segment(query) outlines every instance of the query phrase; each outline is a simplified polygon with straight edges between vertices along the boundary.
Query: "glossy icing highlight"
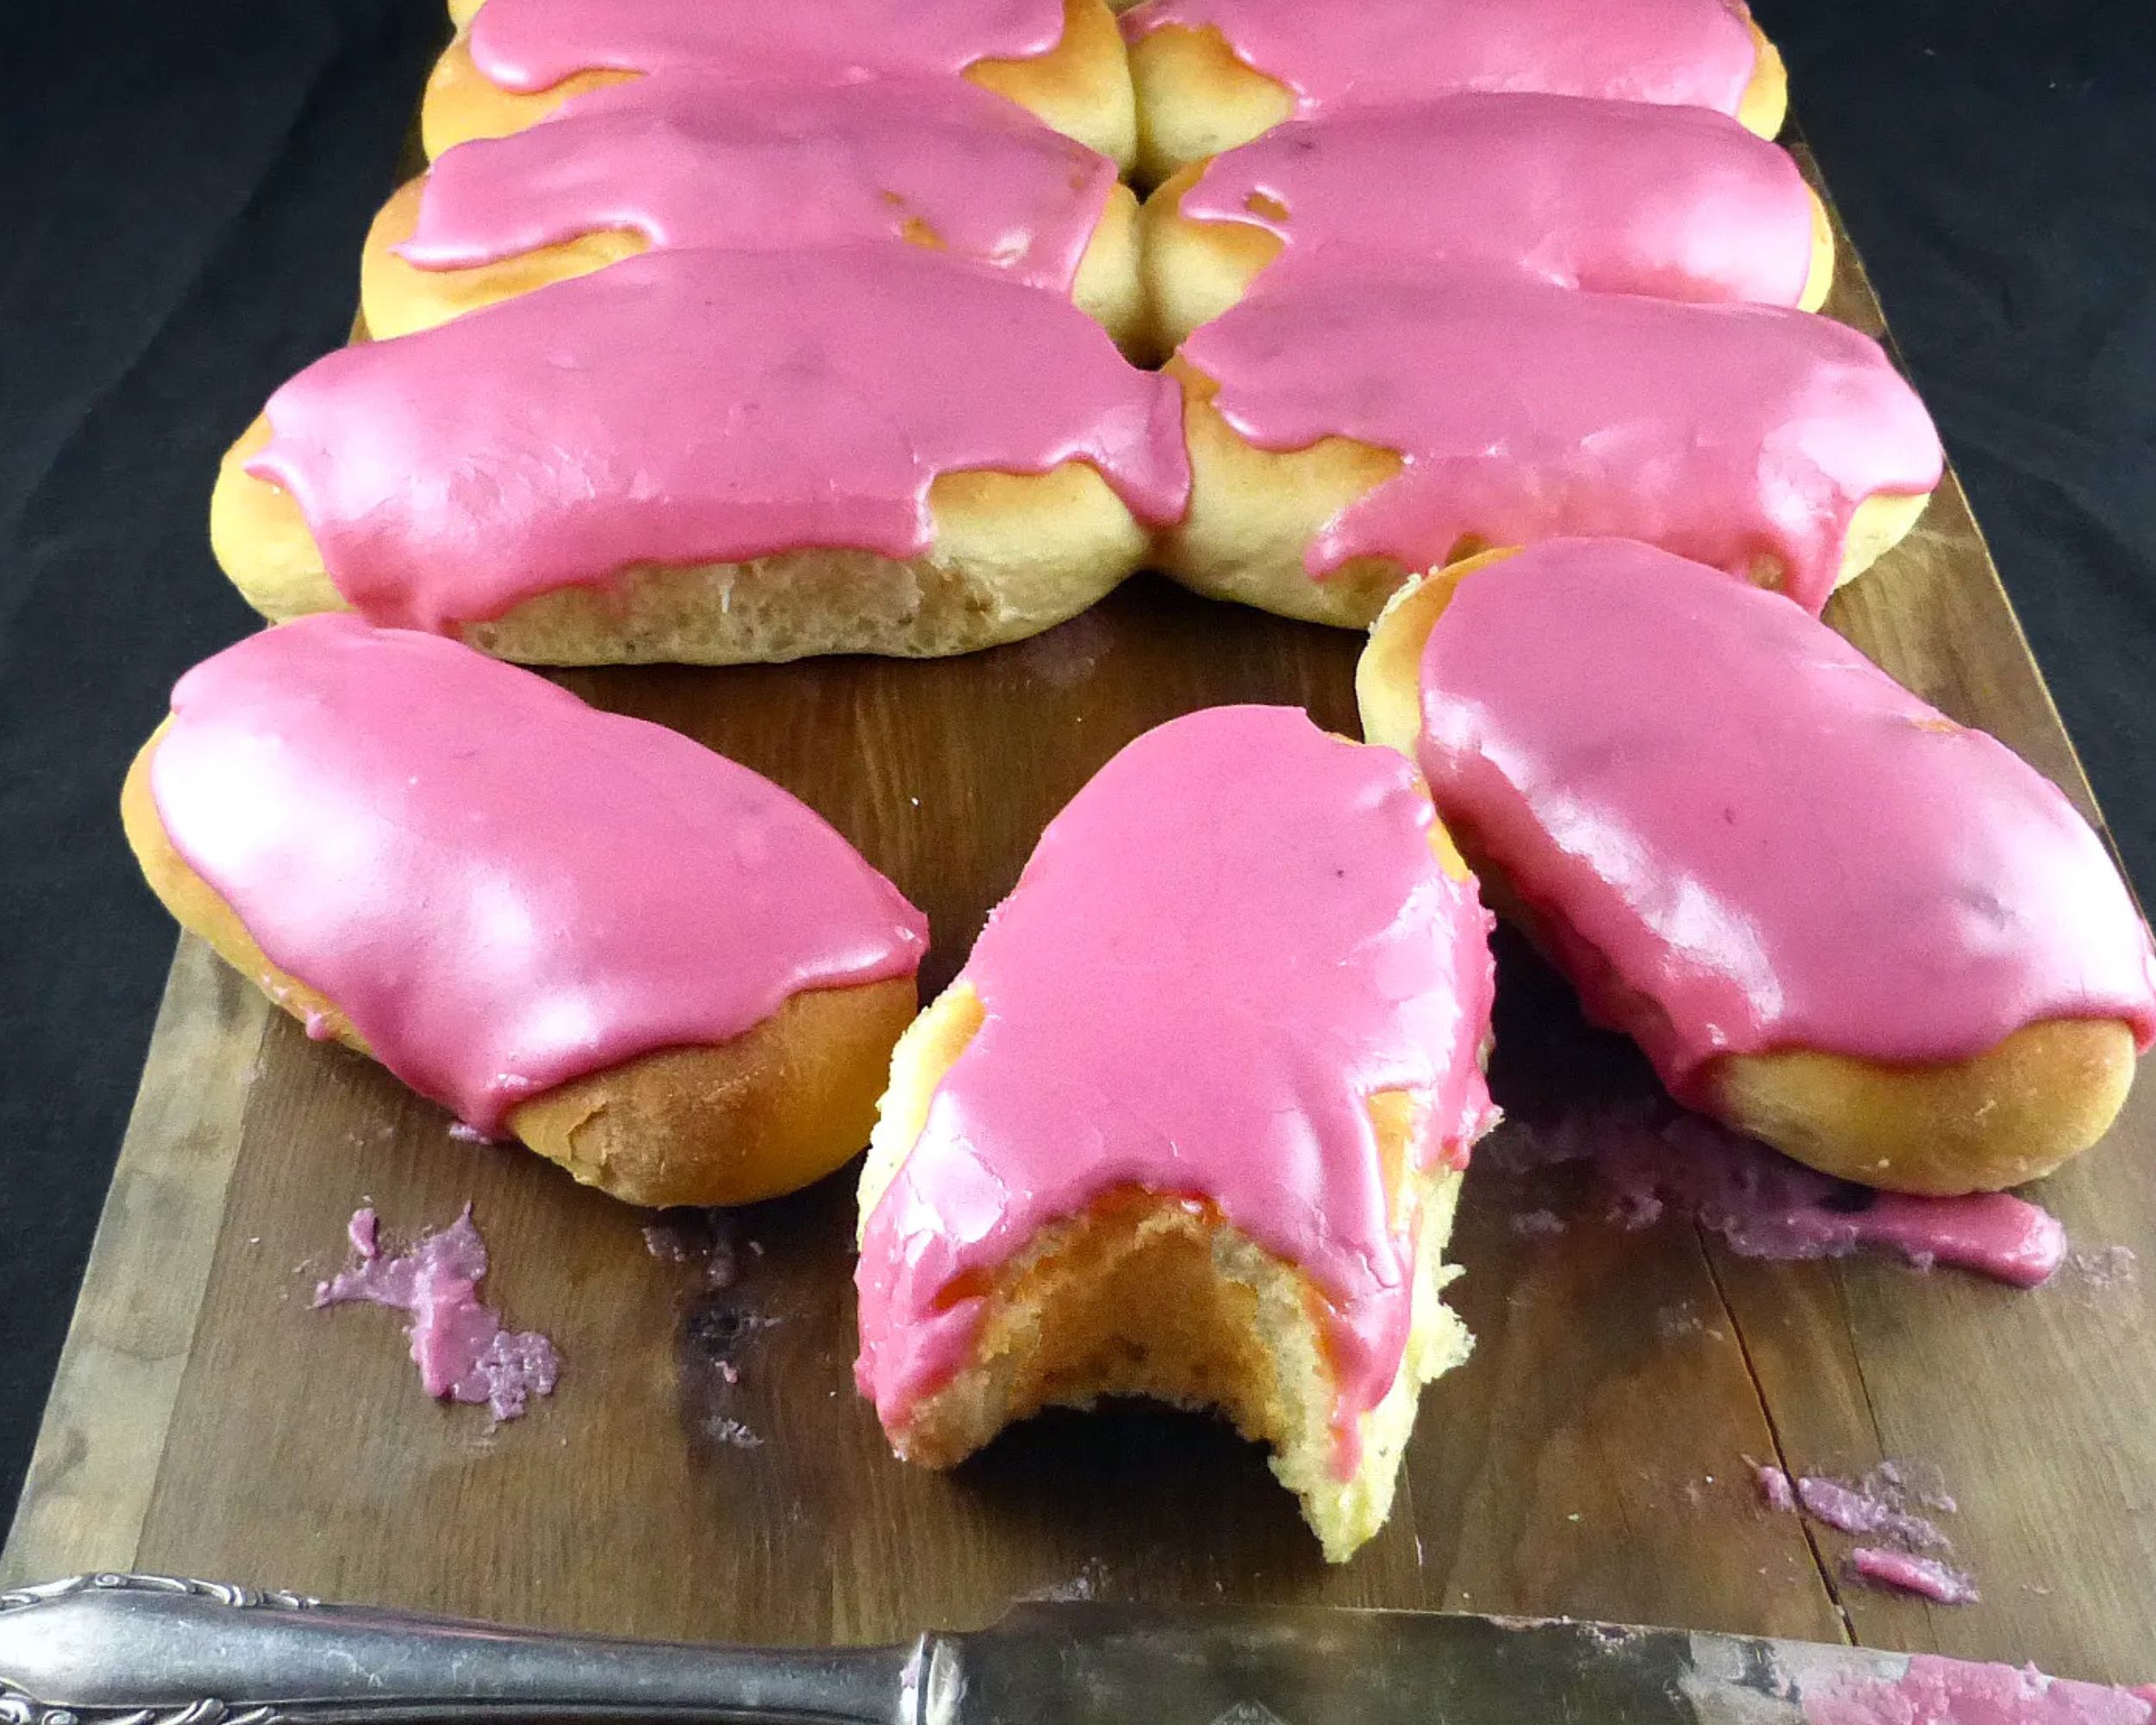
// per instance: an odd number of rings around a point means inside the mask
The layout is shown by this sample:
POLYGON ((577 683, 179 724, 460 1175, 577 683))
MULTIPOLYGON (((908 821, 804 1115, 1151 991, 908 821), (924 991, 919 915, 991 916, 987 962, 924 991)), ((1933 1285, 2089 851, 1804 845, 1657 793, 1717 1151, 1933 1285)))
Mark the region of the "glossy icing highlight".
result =
POLYGON ((2147 931, 2100 839, 2055 787, 1992 737, 1953 724, 1886 675, 1835 632, 1771 594, 1639 544, 1574 541, 1538 546, 1464 579, 1430 633, 1421 658, 1421 762, 1439 808, 1539 913, 1590 1012, 1638 1039, 1674 1095, 1698 1102, 1707 1064, 1719 1057, 1802 1047, 1892 1064, 1955 1061, 1983 1054, 2021 1026, 2048 1019, 2121 1019, 2146 1049, 2156 1033, 2156 964, 2147 931))
POLYGON ((1284 124, 1213 159, 1180 203, 1186 218, 1252 223, 1282 239, 1291 256, 1344 244, 1413 262, 1516 269, 1559 285, 1685 299, 1796 306, 1812 271, 1814 203, 1790 156, 1724 116, 1707 110, 1532 93, 1488 93, 1378 107, 1350 107, 1284 124))
POLYGON ((955 76, 980 60, 1030 59, 1047 53, 1060 41, 1065 24, 1062 0, 817 0, 817 3, 739 4, 702 0, 486 0, 469 26, 472 59, 489 79, 507 91, 529 93, 548 89, 576 72, 598 69, 649 73, 696 66, 749 73, 821 66, 955 76))
POLYGON ((1337 434, 1401 454, 1404 469, 1333 518, 1308 547, 1305 566, 1319 579, 1358 556, 1387 556, 1413 571, 1450 561, 1463 539, 1505 546, 1590 532, 1637 538, 1739 574, 1767 557, 1781 565, 1783 590, 1815 614, 1833 589, 1855 509, 1871 493, 1924 493, 1940 478, 1942 451, 1925 407, 1875 342, 1833 320, 1777 307, 1688 304, 1630 295, 1583 293, 1517 276, 1442 269, 1411 273, 1313 254, 1274 266, 1248 297, 1184 342, 1184 359, 1219 385, 1213 404, 1238 434, 1262 450, 1291 451, 1337 434))
POLYGON ((1301 1270, 1323 1295, 1339 1390, 1334 1421, 1344 1477, 1357 1456, 1357 1424, 1396 1376, 1409 1328, 1414 1240, 1392 1224, 1368 1101, 1377 1092, 1406 1091, 1425 1103, 1418 1165, 1460 1164, 1494 1116, 1479 1065, 1493 988, 1488 917, 1472 885, 1436 860, 1429 801, 1404 759, 1325 736, 1295 708, 1205 709, 1150 731, 1117 755, 1049 825, 1011 896, 994 912, 960 976, 983 1004, 983 1023, 937 1087, 922 1133, 865 1224, 860 1268, 861 1388, 892 1424, 962 1364, 986 1301, 952 1289, 981 1285, 1051 1225, 1121 1189, 1139 1189, 1206 1204, 1265 1250, 1301 1270))
POLYGON ((1113 163, 964 79, 828 73, 747 79, 680 70, 580 93, 545 122, 505 137, 470 141, 443 153, 426 177, 413 235, 395 249, 405 260, 427 270, 476 267, 608 229, 636 230, 655 248, 712 247, 772 250, 874 238, 915 241, 1006 269, 1017 280, 1067 293, 1117 177, 1113 163))
POLYGON ((1351 6, 1313 6, 1308 0, 1148 0, 1123 16, 1125 36, 1133 42, 1163 27, 1218 28, 1240 60, 1293 91, 1302 116, 1337 104, 1406 101, 1459 91, 1528 91, 1626 101, 1703 107, 1734 116, 1754 72, 1758 50, 1743 12, 1723 0, 1362 0, 1351 6))
POLYGON ((176 850, 233 911, 273 963, 329 999, 390 1071, 485 1133, 503 1133, 517 1105, 559 1085, 663 1048, 722 1044, 761 1023, 798 992, 912 975, 927 944, 925 919, 838 834, 775 784, 661 726, 592 709, 555 684, 434 636, 373 630, 349 615, 324 613, 249 637, 183 676, 148 768, 159 818, 176 850))
POLYGON ((1138 518, 1159 525, 1181 516, 1189 481, 1173 380, 1130 367, 1100 326, 1070 304, 992 270, 910 247, 868 243, 777 253, 671 251, 646 254, 393 341, 355 345, 327 355, 277 391, 266 409, 274 437, 246 467, 293 495, 340 593, 371 622, 436 630, 499 617, 525 599, 565 586, 600 585, 628 568, 733 562, 808 547, 848 547, 904 560, 933 546, 929 489, 938 475, 975 468, 1041 474, 1069 460, 1091 462, 1138 518))

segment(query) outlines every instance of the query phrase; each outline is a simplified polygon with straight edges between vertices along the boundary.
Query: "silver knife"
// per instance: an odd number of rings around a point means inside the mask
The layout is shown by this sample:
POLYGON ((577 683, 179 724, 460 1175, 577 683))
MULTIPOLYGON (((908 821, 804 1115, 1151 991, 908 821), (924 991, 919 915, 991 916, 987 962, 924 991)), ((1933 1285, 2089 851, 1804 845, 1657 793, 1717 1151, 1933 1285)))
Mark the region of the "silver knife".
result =
POLYGON ((0 1592, 0 1725, 483 1725, 585 1720, 649 1725, 790 1721, 790 1725, 1802 1725, 1806 1694, 1900 1678, 1907 1656, 1768 1639, 1554 1620, 1317 1608, 1188 1608, 1044 1602, 1017 1605, 994 1627, 970 1634, 928 1633, 903 1646, 822 1650, 754 1649, 579 1638, 322 1602, 299 1596, 174 1578, 99 1574, 0 1592))

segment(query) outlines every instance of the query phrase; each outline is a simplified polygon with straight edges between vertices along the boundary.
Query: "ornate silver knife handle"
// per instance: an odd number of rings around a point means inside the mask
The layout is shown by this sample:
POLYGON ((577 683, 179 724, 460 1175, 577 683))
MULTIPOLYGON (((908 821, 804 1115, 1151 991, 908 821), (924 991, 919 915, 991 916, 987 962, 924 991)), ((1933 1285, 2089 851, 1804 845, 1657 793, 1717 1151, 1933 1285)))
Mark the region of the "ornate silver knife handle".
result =
POLYGON ((99 1573, 0 1593, 0 1725, 502 1725, 505 1720, 666 1722, 670 1725, 777 1721, 787 1725, 924 1725, 937 1716, 940 1639, 924 1636, 908 1647, 774 1651, 575 1638, 372 1609, 323 1604, 300 1596, 175 1578, 99 1573))

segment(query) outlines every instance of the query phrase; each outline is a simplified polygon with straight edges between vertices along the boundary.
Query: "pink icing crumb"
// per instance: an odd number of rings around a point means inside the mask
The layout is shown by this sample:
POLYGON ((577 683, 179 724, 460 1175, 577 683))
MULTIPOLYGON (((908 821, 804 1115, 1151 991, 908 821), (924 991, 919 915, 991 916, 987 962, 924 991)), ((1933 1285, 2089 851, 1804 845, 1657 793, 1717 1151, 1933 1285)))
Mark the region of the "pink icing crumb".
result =
POLYGON ((1850 1560, 1852 1570, 1860 1578, 1888 1588, 1909 1592, 1941 1604, 1977 1603, 1981 1596, 1972 1578, 1965 1572, 1952 1568, 1940 1560, 1896 1550, 1860 1546, 1851 1551, 1850 1560))
POLYGON ((2156 1685, 2131 1690, 2048 1677, 2036 1669, 1917 1655, 1900 1679, 1848 1678, 1802 1698, 1805 1725, 2148 1725, 2156 1685))
POLYGON ((1789 1473, 1782 1467, 1754 1464, 1754 1476, 1763 1502, 1769 1510, 1777 1513, 1793 1513, 1798 1506, 1789 1473))
POLYGON ((497 1422, 520 1417, 530 1395, 551 1395, 558 1376, 559 1358, 548 1339, 540 1333, 507 1331, 497 1312, 479 1301, 478 1284, 487 1273, 487 1252, 467 1205, 449 1227, 420 1236, 404 1253, 385 1257, 379 1247, 379 1220, 372 1208, 362 1208, 347 1224, 357 1263, 317 1287, 313 1303, 317 1308, 351 1302, 372 1303, 411 1314, 411 1352, 429 1396, 488 1408, 497 1422))
POLYGON ((1602 1187, 1610 1219, 1630 1228, 1651 1226, 1670 1207, 1717 1233, 1739 1255, 1771 1259, 1805 1259, 1843 1256, 1868 1249, 1891 1251, 1922 1269, 1944 1263, 2020 1287, 2036 1286, 2054 1273, 2065 1254, 2066 1235, 2056 1219, 2038 1206, 2003 1193, 1934 1199, 1871 1190, 1823 1175, 1701 1116, 1649 1107, 1574 1117, 1495 1139, 1485 1156, 1525 1167, 1560 1163, 1589 1164, 1602 1187))
POLYGON ((1850 1535, 1882 1536, 1900 1546, 1936 1550, 1946 1547, 1946 1538, 1933 1522, 1902 1508, 1899 1493, 1872 1489, 1872 1480, 1858 1487, 1827 1478, 1804 1476, 1796 1481, 1796 1492, 1806 1512, 1817 1520, 1850 1535))

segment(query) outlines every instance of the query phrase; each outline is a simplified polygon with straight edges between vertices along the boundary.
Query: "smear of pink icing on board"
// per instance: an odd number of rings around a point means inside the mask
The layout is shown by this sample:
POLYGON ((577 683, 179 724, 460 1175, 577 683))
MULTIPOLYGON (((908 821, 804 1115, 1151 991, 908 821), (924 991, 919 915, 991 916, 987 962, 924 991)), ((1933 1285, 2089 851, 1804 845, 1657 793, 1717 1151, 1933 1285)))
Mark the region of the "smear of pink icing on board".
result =
POLYGON ((353 345, 321 359, 276 392, 266 410, 275 436, 247 469, 285 488, 298 503, 338 591, 372 622, 436 630, 500 616, 524 599, 565 586, 599 585, 629 567, 735 561, 805 548, 843 546, 907 559, 933 545, 929 488, 939 474, 978 468, 1040 474, 1071 460, 1092 463, 1138 518, 1162 525, 1181 516, 1189 485, 1176 385, 1126 363, 1100 326, 1069 303, 991 269, 906 246, 868 243, 777 253, 651 252, 394 341, 353 345))
POLYGON ((579 72, 598 69, 649 72, 692 66, 749 72, 817 66, 956 75, 979 60, 1029 59, 1047 53, 1062 38, 1063 0, 816 0, 813 3, 715 3, 715 0, 486 0, 470 25, 469 47, 474 65, 496 85, 521 93, 545 90, 579 72))
POLYGON ((1854 1575, 1879 1587, 1917 1595, 1939 1604, 1957 1605, 1980 1603, 1981 1594, 1971 1577, 1940 1559, 1893 1549, 1858 1546, 1850 1552, 1850 1569, 1854 1575))
POLYGON ((1590 1013, 1633 1035, 1679 1099, 1700 1098, 1705 1070, 1718 1056, 1806 1047, 1889 1063, 1959 1060, 1984 1052, 2023 1026, 2055 1017, 2124 1019, 2145 1049, 2156 1033, 2156 954, 2103 843, 2057 788, 1991 737, 1952 724, 1885 674, 1833 630, 1771 594, 1639 544, 1571 540, 1539 546, 1464 580, 1430 634, 1421 659, 1421 761, 1439 806, 1536 907, 1590 1013))
POLYGON ((1590 1166, 1611 1219, 1630 1228, 1652 1226, 1669 1209, 1718 1234, 1739 1256, 1802 1261, 1869 1251, 1893 1251, 1923 1270, 1944 1264, 2024 1289, 2042 1283, 2056 1271, 2066 1251, 2066 1233, 2056 1218, 2037 1205, 2002 1192, 1932 1198, 1877 1191, 1833 1178, 1700 1115, 1674 1112, 1615 1110, 1543 1124, 1515 1120, 1486 1153, 1501 1165, 1520 1170, 1576 1162, 1590 1166))
POLYGON ((1514 268, 1565 286, 1683 299, 1796 305, 1809 279, 1814 247, 1812 198, 1789 154, 1724 116, 1707 110, 1533 94, 1466 94, 1407 105, 1338 109, 1314 120, 1290 122, 1213 159, 1180 204, 1189 219, 1250 222, 1281 237, 1291 256, 1344 244, 1412 262, 1514 268), (1264 199, 1286 210, 1285 220, 1269 211, 1264 199))
POLYGON ((317 1288, 313 1302, 316 1308, 351 1302, 373 1303, 411 1314, 411 1351, 428 1396, 487 1407, 498 1422, 519 1417, 532 1395, 551 1395, 558 1377, 559 1358, 548 1338, 536 1332, 511 1332, 477 1294, 488 1270, 487 1251, 467 1206, 447 1229, 421 1236, 405 1253, 385 1257, 379 1249, 377 1214, 369 1208, 356 1212, 347 1227, 356 1262, 317 1288))
POLYGON ((502 138, 474 141, 444 152, 426 176, 416 229, 396 251, 422 269, 480 265, 600 230, 633 229, 655 248, 711 247, 775 249, 907 235, 909 223, 924 223, 943 249, 1006 269, 1017 279, 1067 293, 1117 177, 1113 163, 963 79, 824 76, 743 80, 673 72, 580 94, 545 122, 502 138))
POLYGON ((2017 1668, 2002 1664, 1966 1662, 1927 1655, 1912 1656, 1904 1676, 1890 1679, 1851 1676, 1806 1691, 1802 1698, 1805 1725, 2149 1725, 2151 1703, 2136 1691, 2047 1676, 2030 1665, 2017 1668))
POLYGON ((1584 293, 1523 277, 1458 270, 1386 271, 1314 252, 1274 264, 1244 301, 1189 337, 1181 352, 1219 386, 1214 405, 1238 433, 1263 450, 1290 451, 1336 434, 1401 453, 1404 469, 1331 520, 1307 550, 1307 568, 1319 579, 1360 555, 1389 556, 1412 570, 1444 563, 1463 538, 1509 546, 1570 534, 1623 534, 1740 574, 1769 553, 1784 566, 1783 590, 1816 614, 1833 588, 1853 512, 1868 494, 1924 492, 1939 480, 1942 452, 1926 409, 1875 342, 1837 322, 1783 308, 1685 304, 1629 295, 1584 293))
POLYGON ((1367 0, 1350 5, 1313 5, 1310 0, 1150 0, 1123 16, 1125 34, 1134 42, 1165 26, 1218 28, 1239 60, 1295 92, 1300 115, 1344 103, 1398 102, 1459 91, 1526 91, 1738 111, 1758 60, 1757 48, 1741 9, 1721 0, 1367 0))
POLYGON ((236 915, 271 960, 342 1007, 377 1057, 407 1083, 492 1133, 519 1102, 564 1082, 664 1047, 722 1043, 760 1023, 797 992, 911 975, 926 945, 925 920, 834 831, 776 785, 662 726, 593 710, 548 681, 436 637, 375 630, 346 614, 322 614, 251 636, 186 674, 150 763, 151 789, 171 842, 236 915))
POLYGON ((1403 759, 1326 737, 1297 709, 1233 706, 1198 712, 1149 732, 1116 756, 1048 827, 1012 895, 995 911, 961 975, 985 1007, 984 1024, 938 1085, 921 1136, 865 1225, 860 1267, 860 1387, 892 1426, 962 1364, 985 1302, 952 1288, 996 1270, 1052 1225, 1116 1190, 1138 1188, 1206 1203, 1268 1251, 1300 1268, 1325 1295, 1338 1384, 1335 1424, 1344 1474, 1358 1454, 1358 1423, 1396 1376, 1409 1327, 1413 1240, 1391 1226, 1367 1103, 1373 1093, 1402 1089, 1428 1102, 1420 1158, 1459 1164, 1494 1117, 1478 1063, 1494 988, 1486 911, 1431 853, 1429 804, 1403 759))

